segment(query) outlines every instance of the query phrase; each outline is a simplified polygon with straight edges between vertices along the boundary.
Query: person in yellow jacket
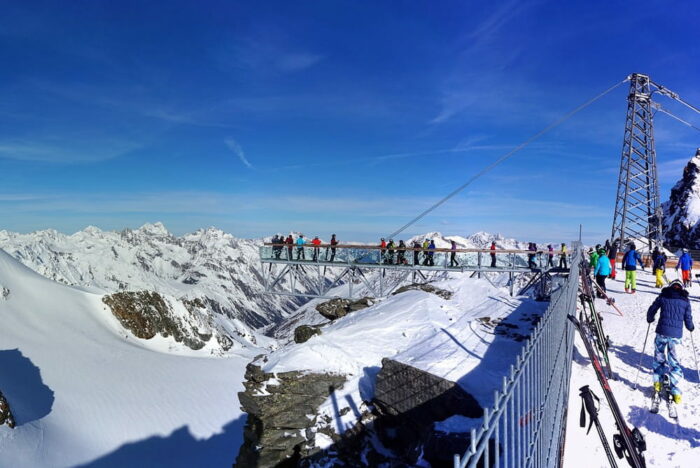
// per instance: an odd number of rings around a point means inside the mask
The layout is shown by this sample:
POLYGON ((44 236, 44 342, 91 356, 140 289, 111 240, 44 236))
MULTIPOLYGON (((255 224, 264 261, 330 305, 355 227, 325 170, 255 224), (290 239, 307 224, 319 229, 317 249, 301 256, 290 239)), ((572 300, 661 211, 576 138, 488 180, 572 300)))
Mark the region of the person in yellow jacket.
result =
POLYGON ((559 263, 559 267, 562 268, 568 268, 567 259, 567 247, 565 243, 562 243, 561 246, 559 263))

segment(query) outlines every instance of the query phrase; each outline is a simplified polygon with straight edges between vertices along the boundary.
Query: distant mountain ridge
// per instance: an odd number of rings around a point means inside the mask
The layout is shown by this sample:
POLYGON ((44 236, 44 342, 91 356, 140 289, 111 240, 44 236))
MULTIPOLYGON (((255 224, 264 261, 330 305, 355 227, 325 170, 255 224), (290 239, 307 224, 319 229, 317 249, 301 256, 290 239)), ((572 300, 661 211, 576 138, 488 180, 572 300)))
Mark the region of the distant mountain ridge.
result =
POLYGON ((126 229, 120 232, 103 231, 93 225, 71 235, 62 234, 52 229, 25 234, 0 231, 0 247, 27 266, 44 276, 62 283, 83 287, 95 292, 108 293, 145 290, 154 291, 182 300, 200 300, 212 318, 211 326, 221 333, 242 344, 260 345, 265 339, 257 330, 278 322, 300 304, 292 298, 277 296, 263 296, 263 286, 257 252, 262 240, 239 239, 216 228, 203 229, 179 237, 170 233, 162 223, 146 224, 138 229, 126 229))

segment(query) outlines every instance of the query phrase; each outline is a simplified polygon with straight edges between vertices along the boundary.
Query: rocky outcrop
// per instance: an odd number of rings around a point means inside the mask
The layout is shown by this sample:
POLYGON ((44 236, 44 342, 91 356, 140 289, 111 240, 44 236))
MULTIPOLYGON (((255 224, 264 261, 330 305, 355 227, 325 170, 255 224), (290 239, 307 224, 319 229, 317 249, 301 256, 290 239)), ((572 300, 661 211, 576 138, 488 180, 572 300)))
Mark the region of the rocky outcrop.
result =
MULTIPOLYGON (((446 442, 445 434, 434 430, 434 424, 456 415, 472 418, 483 418, 483 409, 472 395, 466 392, 457 384, 406 364, 386 358, 382 360, 382 368, 376 378, 374 403, 379 414, 375 424, 378 436, 385 446, 392 449, 404 462, 414 463, 421 453, 444 454, 438 447, 446 442)), ((466 440, 461 440, 462 447, 466 446, 466 440)), ((448 453, 448 461, 453 454, 448 453)))
POLYGON ((449 300, 453 296, 452 292, 434 286, 430 284, 423 284, 416 283, 408 285, 398 288, 392 295, 399 294, 411 290, 421 290, 430 293, 434 294, 444 299, 449 300))
MULTIPOLYGON (((208 331, 200 331, 200 329, 207 330, 206 317, 197 313, 198 308, 202 306, 201 301, 196 300, 185 302, 177 312, 165 297, 157 293, 148 291, 122 292, 104 296, 102 300, 111 310, 122 326, 132 332, 136 337, 147 340, 159 335, 166 337, 172 337, 176 342, 181 343, 194 350, 202 349, 212 337, 212 333, 208 331)), ((224 351, 229 350, 233 343, 226 335, 217 336, 217 341, 224 351)))
POLYGON ((6 424, 8 427, 13 429, 15 426, 15 421, 10 408, 9 404, 1 391, 0 393, 0 426, 6 424))
POLYGON ((263 372, 260 366, 252 363, 247 366, 244 385, 246 390, 239 393, 239 400, 242 408, 248 415, 244 432, 244 442, 240 449, 235 466, 244 468, 251 467, 296 466, 299 460, 320 451, 316 448, 314 427, 317 423, 319 407, 335 389, 341 388, 346 380, 346 376, 330 374, 306 373, 302 371, 296 371, 273 374, 263 372))
POLYGON ((372 299, 368 297, 365 297, 357 300, 353 300, 338 298, 327 301, 316 305, 316 310, 324 317, 330 320, 335 320, 355 311, 361 310, 370 306, 374 303, 372 299))
POLYGON ((301 325, 295 329, 294 334, 294 341, 297 343, 303 343, 309 340, 312 336, 321 334, 321 326, 317 326, 301 325))
POLYGON ((700 148, 684 168, 682 177, 672 188, 669 200, 663 204, 664 217, 663 228, 666 244, 675 247, 700 248, 700 148))

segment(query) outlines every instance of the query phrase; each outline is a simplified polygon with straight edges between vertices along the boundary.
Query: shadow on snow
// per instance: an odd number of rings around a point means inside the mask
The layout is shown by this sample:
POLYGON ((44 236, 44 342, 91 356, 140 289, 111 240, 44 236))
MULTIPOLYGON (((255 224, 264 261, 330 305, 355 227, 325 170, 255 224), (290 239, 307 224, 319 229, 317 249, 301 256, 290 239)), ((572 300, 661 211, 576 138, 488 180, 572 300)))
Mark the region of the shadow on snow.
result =
POLYGON ((0 351, 0 389, 7 398, 16 422, 18 426, 38 420, 48 415, 51 411, 54 400, 54 393, 42 380, 40 369, 35 365, 17 349, 0 351))
POLYGON ((183 426, 166 437, 155 436, 144 440, 124 445, 113 452, 93 461, 81 466, 81 468, 99 468, 137 466, 179 468, 192 467, 211 468, 232 466, 235 461, 240 447, 243 441, 243 430, 246 419, 245 415, 228 423, 223 429, 222 433, 214 435, 208 439, 198 440, 193 437, 187 427, 183 426))

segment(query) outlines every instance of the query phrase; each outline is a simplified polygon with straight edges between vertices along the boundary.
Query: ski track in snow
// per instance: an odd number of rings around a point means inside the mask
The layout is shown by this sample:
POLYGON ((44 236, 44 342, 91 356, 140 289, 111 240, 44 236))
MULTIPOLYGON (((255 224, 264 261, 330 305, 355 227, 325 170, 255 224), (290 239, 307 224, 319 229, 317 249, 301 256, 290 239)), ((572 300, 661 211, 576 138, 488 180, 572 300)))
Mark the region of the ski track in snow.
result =
MULTIPOLYGON (((639 373, 637 389, 633 390, 634 383, 647 328, 646 311, 661 290, 654 288, 654 277, 650 272, 637 271, 637 294, 626 294, 624 290, 624 271, 618 270, 617 280, 607 280, 608 294, 616 299, 616 304, 625 316, 621 317, 601 299, 596 299, 596 310, 604 315, 603 328, 612 341, 610 353, 611 365, 616 379, 609 382, 625 419, 630 427, 639 427, 645 437, 647 444, 646 458, 648 467, 700 467, 700 388, 691 343, 690 333, 685 329, 682 344, 678 349, 679 359, 684 371, 684 380, 681 384, 683 402, 678 408, 679 417, 677 422, 669 417, 666 405, 662 402, 659 413, 653 414, 649 412, 652 388, 651 366, 653 359, 653 344, 656 322, 651 326, 639 373)), ((579 427, 579 415, 581 404, 578 388, 587 384, 601 399, 600 419, 609 443, 612 448, 612 436, 617 432, 613 418, 580 338, 577 334, 574 364, 573 362, 564 467, 606 467, 610 466, 597 433, 593 430, 587 436, 584 429, 579 427)), ((690 289, 693 316, 696 327, 700 324, 700 289, 696 283, 690 289)), ((618 467, 628 466, 626 460, 618 460, 618 467)), ((676 274, 669 274, 669 281, 675 279, 676 274)), ((694 336, 695 341, 700 341, 699 336, 694 336)))

